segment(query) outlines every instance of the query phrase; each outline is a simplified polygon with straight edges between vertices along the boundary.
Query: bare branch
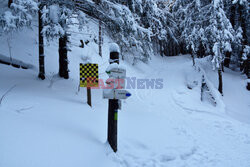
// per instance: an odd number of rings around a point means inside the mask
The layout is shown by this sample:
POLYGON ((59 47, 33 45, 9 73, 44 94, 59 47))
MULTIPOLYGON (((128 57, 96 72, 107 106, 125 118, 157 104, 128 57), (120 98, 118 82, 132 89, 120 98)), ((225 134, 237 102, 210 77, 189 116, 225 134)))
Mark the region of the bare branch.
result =
POLYGON ((0 107, 1 105, 3 100, 6 96, 6 95, 12 91, 16 86, 15 84, 14 86, 13 86, 4 93, 0 99, 0 107))

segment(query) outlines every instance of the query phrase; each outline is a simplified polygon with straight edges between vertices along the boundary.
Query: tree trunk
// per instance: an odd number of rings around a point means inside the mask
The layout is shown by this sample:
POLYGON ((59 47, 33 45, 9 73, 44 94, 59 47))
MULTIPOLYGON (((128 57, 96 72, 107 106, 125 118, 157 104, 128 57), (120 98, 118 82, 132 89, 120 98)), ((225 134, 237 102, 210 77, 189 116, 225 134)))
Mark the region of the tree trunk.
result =
POLYGON ((221 66, 218 70, 219 83, 218 90, 221 94, 222 96, 223 94, 223 84, 222 75, 222 71, 221 66))
POLYGON ((172 48, 173 52, 173 56, 174 56, 178 55, 176 53, 176 45, 177 44, 173 43, 173 47, 172 48))
POLYGON ((163 58, 163 49, 162 40, 159 40, 159 46, 160 50, 160 54, 163 58))
POLYGON ((42 31, 43 27, 42 19, 42 15, 41 10, 42 10, 42 6, 40 4, 38 14, 39 25, 38 27, 39 37, 39 73, 38 77, 43 80, 45 79, 45 72, 44 57, 45 56, 44 53, 44 43, 42 31))
MULTIPOLYGON (((196 52, 192 51, 191 54, 193 65, 194 67, 195 65, 195 53, 196 52)), ((191 48, 188 49, 193 50, 191 48)))
POLYGON ((233 27, 235 26, 234 17, 235 19, 235 5, 232 5, 231 8, 231 12, 230 21, 233 27))
POLYGON ((205 55, 205 49, 202 43, 200 41, 199 49, 197 53, 197 57, 199 58, 203 58, 205 55))
MULTIPOLYGON (((249 90, 250 92, 250 82, 248 82, 247 85, 247 90, 249 90)), ((250 81, 250 78, 249 79, 250 81)))
POLYGON ((183 43, 181 41, 180 46, 180 52, 181 54, 185 54, 185 48, 183 47, 185 47, 183 43))
POLYGON ((67 53, 68 49, 67 51, 67 42, 68 40, 66 32, 64 36, 59 38, 59 76, 64 78, 67 79, 69 78, 68 62, 67 53))
POLYGON ((169 45, 169 56, 172 56, 172 42, 170 42, 169 45))
POLYGON ((99 21, 99 54, 101 58, 102 56, 102 23, 100 19, 99 21))
POLYGON ((224 63, 224 66, 228 68, 229 68, 231 57, 231 52, 226 52, 224 63))
POLYGON ((246 61, 246 67, 245 72, 248 78, 247 84, 247 88, 250 92, 250 71, 249 73, 250 67, 250 57, 248 57, 248 59, 246 61))
POLYGON ((164 52, 166 56, 169 56, 169 43, 170 42, 164 44, 164 52))
POLYGON ((193 66, 195 66, 195 59, 193 53, 191 56, 192 58, 193 66))
POLYGON ((10 9, 12 2, 13 4, 13 0, 8 0, 8 6, 10 9))
POLYGON ((249 92, 250 90, 250 76, 248 76, 247 89, 249 92))

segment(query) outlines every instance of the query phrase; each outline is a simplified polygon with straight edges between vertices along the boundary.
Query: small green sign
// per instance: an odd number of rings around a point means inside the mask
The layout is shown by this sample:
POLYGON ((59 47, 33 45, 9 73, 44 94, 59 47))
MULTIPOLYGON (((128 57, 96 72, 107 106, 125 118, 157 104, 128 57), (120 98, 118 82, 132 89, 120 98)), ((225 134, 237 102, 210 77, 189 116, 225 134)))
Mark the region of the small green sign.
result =
POLYGON ((118 119, 118 112, 116 112, 114 116, 114 120, 117 121, 118 119))

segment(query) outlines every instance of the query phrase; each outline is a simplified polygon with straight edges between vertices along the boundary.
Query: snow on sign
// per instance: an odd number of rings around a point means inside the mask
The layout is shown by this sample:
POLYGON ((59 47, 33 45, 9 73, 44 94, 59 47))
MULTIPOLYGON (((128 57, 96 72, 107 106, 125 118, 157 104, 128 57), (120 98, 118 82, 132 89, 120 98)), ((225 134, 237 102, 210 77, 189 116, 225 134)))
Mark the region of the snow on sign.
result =
POLYGON ((126 90, 118 89, 107 89, 103 91, 103 98, 106 99, 126 99, 131 96, 131 93, 126 90))
POLYGON ((88 63, 90 64, 80 64, 80 87, 98 87, 98 78, 99 80, 98 75, 99 77, 98 72, 98 64, 92 64, 88 63))

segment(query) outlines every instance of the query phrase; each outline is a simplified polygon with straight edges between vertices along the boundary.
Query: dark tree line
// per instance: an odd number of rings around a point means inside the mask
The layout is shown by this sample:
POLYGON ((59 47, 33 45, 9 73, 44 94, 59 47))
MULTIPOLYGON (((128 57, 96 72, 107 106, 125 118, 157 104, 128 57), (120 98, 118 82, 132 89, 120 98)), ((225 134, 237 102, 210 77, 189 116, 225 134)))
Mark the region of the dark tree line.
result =
MULTIPOLYGON (((249 15, 249 4, 247 0, 233 0, 235 1, 227 0, 176 0, 172 8, 173 13, 178 26, 178 33, 177 38, 179 42, 180 49, 182 54, 188 53, 192 55, 193 58, 200 58, 211 55, 212 57, 212 62, 218 70, 219 82, 219 90, 222 94, 222 73, 224 70, 224 66, 230 68, 240 67, 241 71, 249 77, 249 55, 250 51, 249 44, 249 26, 250 22, 249 15)), ((248 90, 249 88, 249 82, 248 84, 248 90)))

